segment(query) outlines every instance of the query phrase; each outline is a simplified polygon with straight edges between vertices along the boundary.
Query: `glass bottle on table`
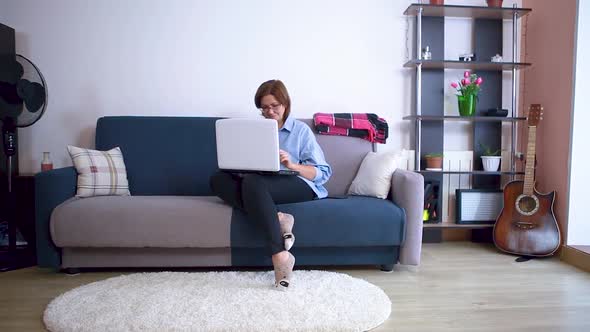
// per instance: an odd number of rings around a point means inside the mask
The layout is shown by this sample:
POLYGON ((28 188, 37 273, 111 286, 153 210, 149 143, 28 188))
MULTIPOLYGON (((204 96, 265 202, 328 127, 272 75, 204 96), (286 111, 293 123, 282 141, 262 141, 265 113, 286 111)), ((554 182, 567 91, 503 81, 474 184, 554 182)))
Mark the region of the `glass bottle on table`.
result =
POLYGON ((43 152, 43 158, 41 164, 41 170, 44 171, 48 171, 53 169, 53 164, 51 160, 50 153, 51 152, 43 152))

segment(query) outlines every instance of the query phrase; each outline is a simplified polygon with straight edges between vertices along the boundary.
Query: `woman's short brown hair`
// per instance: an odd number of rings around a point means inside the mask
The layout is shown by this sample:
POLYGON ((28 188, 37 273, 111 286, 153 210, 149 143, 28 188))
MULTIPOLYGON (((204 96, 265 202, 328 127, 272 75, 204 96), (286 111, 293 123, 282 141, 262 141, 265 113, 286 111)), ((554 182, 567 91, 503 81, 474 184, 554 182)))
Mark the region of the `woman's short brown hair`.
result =
POLYGON ((273 95, 277 100, 280 103, 285 107, 285 111, 283 117, 283 121, 288 118, 290 113, 290 109, 291 103, 289 95, 285 86, 282 81, 278 80, 270 80, 261 84, 258 89, 255 95, 255 104, 257 108, 261 109, 261 99, 265 96, 269 95, 273 95))

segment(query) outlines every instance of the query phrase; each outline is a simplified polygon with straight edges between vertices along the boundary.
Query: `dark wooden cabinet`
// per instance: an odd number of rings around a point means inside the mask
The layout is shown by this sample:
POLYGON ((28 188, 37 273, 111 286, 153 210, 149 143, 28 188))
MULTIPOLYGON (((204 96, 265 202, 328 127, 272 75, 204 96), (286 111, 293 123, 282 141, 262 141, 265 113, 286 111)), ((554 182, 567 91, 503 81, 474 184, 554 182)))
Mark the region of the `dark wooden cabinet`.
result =
MULTIPOLYGON (((15 208, 14 213, 17 227, 20 232, 28 243, 27 256, 33 256, 25 259, 35 261, 34 257, 36 248, 35 221, 35 200, 34 179, 34 175, 18 175, 13 178, 13 190, 15 194, 15 199, 16 205, 11 207, 7 205, 7 179, 0 179, 0 183, 2 190, 0 190, 0 219, 4 221, 7 217, 10 208, 15 208)), ((4 252, 6 247, 2 247, 4 252)))

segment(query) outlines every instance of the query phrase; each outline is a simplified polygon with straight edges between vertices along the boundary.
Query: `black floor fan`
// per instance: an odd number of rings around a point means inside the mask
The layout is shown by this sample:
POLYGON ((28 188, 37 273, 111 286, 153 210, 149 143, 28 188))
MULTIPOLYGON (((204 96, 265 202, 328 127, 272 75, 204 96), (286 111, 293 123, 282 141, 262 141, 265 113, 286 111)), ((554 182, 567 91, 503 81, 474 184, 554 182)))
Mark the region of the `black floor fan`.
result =
POLYGON ((2 133, 3 147, 6 158, 7 173, 6 210, 5 217, 8 223, 8 249, 2 252, 0 259, 0 271, 5 271, 31 265, 31 254, 25 250, 19 250, 16 244, 17 240, 17 218, 16 211, 17 203, 13 185, 13 160, 18 148, 16 131, 20 127, 28 127, 38 121, 45 112, 47 100, 47 89, 45 81, 39 69, 29 60, 23 56, 17 55, 13 58, 3 58, 0 70, 0 122, 2 122, 2 133))

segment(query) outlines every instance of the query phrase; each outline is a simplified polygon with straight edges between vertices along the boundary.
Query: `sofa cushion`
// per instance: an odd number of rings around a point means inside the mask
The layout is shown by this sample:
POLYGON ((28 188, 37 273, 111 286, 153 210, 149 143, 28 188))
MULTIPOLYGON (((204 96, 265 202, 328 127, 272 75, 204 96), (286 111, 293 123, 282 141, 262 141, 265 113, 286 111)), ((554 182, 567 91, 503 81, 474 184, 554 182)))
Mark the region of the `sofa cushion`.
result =
POLYGON ((325 186, 328 191, 329 196, 336 196, 345 195, 348 191, 349 187, 355 176, 366 154, 372 150, 372 143, 362 139, 354 137, 325 135, 318 134, 314 128, 312 119, 302 119, 302 121, 312 128, 312 131, 316 134, 316 138, 324 153, 327 162, 332 168, 333 174, 325 186))
POLYGON ((232 209, 216 197, 178 196, 98 196, 81 199, 75 198, 67 201, 56 207, 51 216, 50 229, 53 241, 59 247, 163 247, 172 248, 193 247, 210 248, 230 246, 230 224, 232 209))
POLYGON ((355 177, 350 186, 348 194, 353 195, 358 195, 375 197, 383 199, 386 199, 390 191, 391 185, 391 178, 397 166, 396 161, 396 155, 390 152, 369 152, 365 157, 355 177))
MULTIPOLYGON (((296 237, 296 247, 354 247, 377 246, 397 246, 403 243, 405 231, 405 211, 390 201, 371 197, 359 196, 351 196, 345 199, 326 199, 297 203, 279 205, 277 210, 295 215, 295 224, 293 230, 296 237)), ((239 210, 235 210, 232 218, 231 237, 232 247, 266 247, 265 235, 247 219, 246 215, 239 210)))
MULTIPOLYGON (((248 219, 244 213, 225 204, 218 197, 154 196, 98 196, 89 198, 73 198, 56 207, 51 217, 50 229, 53 241, 59 247, 123 247, 130 248, 153 247, 170 248, 263 247, 267 245, 265 233, 248 219)), ((296 246, 305 247, 398 246, 404 241, 405 211, 388 200, 359 196, 342 199, 325 199, 299 203, 279 205, 279 210, 295 215, 296 246)))
MULTIPOLYGON (((119 146, 124 153, 130 190, 132 195, 142 196, 148 195, 207 196, 213 194, 209 186, 209 177, 217 171, 217 161, 215 131, 215 117, 169 117, 147 116, 108 116, 99 118, 97 124, 95 141, 97 150, 106 150, 119 146), (154 155, 175 156, 175 158, 159 158, 154 155)), ((363 159, 367 152, 372 151, 372 143, 355 137, 319 135, 313 130, 328 162, 332 166, 333 174, 325 186, 330 195, 344 195, 356 174, 363 159), (347 153, 342 153, 344 145, 347 153)), ((313 129, 312 119, 301 119, 305 123, 313 129)))
POLYGON ((109 116, 98 119, 96 130, 96 149, 105 150, 119 146, 124 154, 131 194, 140 196, 149 195, 207 196, 213 195, 209 184, 209 177, 217 171, 217 161, 215 131, 215 121, 219 118, 207 117, 168 117, 146 116, 109 116))
POLYGON ((67 148, 75 168, 78 174, 77 179, 77 191, 76 196, 81 197, 85 197, 111 195, 130 195, 125 164, 123 155, 119 147, 114 148, 107 151, 101 151, 76 147, 68 145, 67 148))

